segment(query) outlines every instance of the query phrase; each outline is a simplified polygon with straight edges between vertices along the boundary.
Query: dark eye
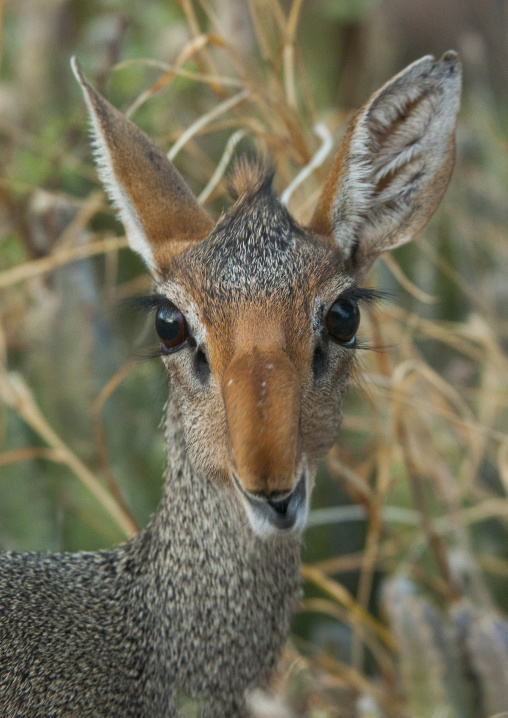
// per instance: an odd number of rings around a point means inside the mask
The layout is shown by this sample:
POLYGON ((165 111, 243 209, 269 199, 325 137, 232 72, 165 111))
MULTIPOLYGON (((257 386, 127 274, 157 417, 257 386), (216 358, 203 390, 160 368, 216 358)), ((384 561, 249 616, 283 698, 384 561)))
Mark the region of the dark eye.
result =
POLYGON ((175 306, 163 306, 158 308, 155 319, 155 328, 160 339, 162 348, 165 353, 170 353, 174 351, 184 344, 188 336, 187 327, 182 313, 175 306))
POLYGON ((357 304, 353 299, 345 298, 341 298, 334 303, 327 314, 326 321, 327 329, 332 338, 341 343, 347 345, 354 345, 356 336, 360 321, 360 313, 357 304))

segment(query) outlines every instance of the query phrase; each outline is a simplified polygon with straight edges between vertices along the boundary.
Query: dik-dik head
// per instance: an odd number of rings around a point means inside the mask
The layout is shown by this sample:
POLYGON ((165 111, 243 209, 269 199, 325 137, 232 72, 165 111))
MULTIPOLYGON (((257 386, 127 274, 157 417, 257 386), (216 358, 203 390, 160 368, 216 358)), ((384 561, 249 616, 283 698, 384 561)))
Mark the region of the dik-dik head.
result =
POLYGON ((89 85, 74 60, 73 69, 82 87, 91 117, 100 176, 119 211, 131 247, 141 255, 154 277, 155 294, 148 300, 154 311, 163 360, 172 380, 172 389, 183 426, 189 458, 197 477, 207 476, 231 489, 241 500, 253 530, 261 536, 298 531, 304 527, 316 465, 336 437, 344 394, 355 358, 361 305, 372 295, 359 284, 378 254, 406 243, 426 224, 441 200, 450 179, 454 157, 454 132, 460 92, 460 67, 456 54, 449 52, 438 63, 428 56, 414 63, 379 90, 351 120, 345 132, 310 226, 300 226, 280 203, 272 190, 272 172, 264 167, 239 163, 232 181, 235 204, 216 223, 198 203, 173 165, 154 143, 89 85))

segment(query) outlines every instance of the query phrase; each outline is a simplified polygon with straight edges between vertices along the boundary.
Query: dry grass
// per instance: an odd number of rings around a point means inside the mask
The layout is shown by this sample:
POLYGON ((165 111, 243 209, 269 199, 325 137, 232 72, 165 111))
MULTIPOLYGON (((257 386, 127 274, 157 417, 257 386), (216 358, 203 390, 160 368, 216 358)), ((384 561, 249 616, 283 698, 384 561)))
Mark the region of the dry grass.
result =
MULTIPOLYGON (((508 708, 507 537, 508 507, 508 380, 506 292, 508 261, 505 202, 507 149, 486 113, 475 114, 474 97, 467 97, 460 125, 456 177, 438 214, 414 246, 381 261, 368 283, 390 288, 393 297, 363 319, 363 336, 382 351, 364 353, 338 442, 330 453, 317 498, 324 505, 341 499, 341 505, 317 508, 312 515, 303 575, 306 589, 296 627, 273 688, 276 698, 254 697, 255 715, 344 717, 485 718, 508 708)), ((0 256, 0 463, 0 491, 6 502, 0 516, 0 545, 24 548, 94 547, 132 534, 153 507, 162 450, 153 417, 145 430, 140 423, 153 414, 154 368, 132 361, 122 314, 114 309, 118 299, 136 294, 147 284, 136 263, 123 252, 125 238, 115 236, 109 208, 95 184, 83 136, 84 109, 79 105, 77 125, 51 144, 7 113, 1 120, 5 174, 0 180, 2 248, 0 256), (49 162, 44 193, 37 189, 38 174, 25 171, 27 152, 31 162, 49 162), (140 481, 137 459, 122 456, 126 451, 157 457, 142 472, 153 479, 140 481), (108 332, 118 330, 122 338, 114 344, 95 326, 97 311, 108 332), (6 511, 21 511, 8 521, 6 511), (74 186, 84 199, 75 200, 74 186)), ((148 118, 212 212, 222 206, 227 196, 225 177, 231 158, 248 147, 271 153, 277 164, 278 189, 282 192, 317 154, 323 141, 313 129, 324 113, 316 111, 308 69, 304 69, 296 40, 302 1, 250 0, 251 32, 248 38, 232 35, 220 3, 180 1, 177 27, 188 35, 172 63, 139 59, 116 65, 122 27, 109 37, 110 61, 96 71, 120 76, 132 91, 131 72, 143 70, 137 97, 128 96, 131 116, 155 106, 148 118), (165 113, 166 104, 180 105, 186 129, 172 130, 165 113)), ((309 220, 332 155, 292 192, 288 205, 300 221, 309 220)), ((348 110, 327 108, 325 121, 333 134, 344 123, 348 110)))

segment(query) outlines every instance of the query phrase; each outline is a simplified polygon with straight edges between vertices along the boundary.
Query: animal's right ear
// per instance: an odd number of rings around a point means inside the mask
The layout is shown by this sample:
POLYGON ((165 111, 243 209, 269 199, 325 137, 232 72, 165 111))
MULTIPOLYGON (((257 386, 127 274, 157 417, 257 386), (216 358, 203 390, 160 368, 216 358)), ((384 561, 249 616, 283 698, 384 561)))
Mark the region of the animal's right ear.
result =
POLYGON ((437 207, 449 182, 454 162, 454 140, 456 117, 460 105, 461 71, 457 55, 449 51, 437 62, 429 55, 409 66, 380 89, 352 119, 346 130, 310 226, 313 231, 334 240, 341 250, 345 261, 352 272, 361 277, 380 253, 408 242, 428 221, 437 207))
POLYGON ((91 119, 98 172, 108 194, 118 210, 131 248, 139 253, 151 271, 161 272, 170 259, 191 244, 201 240, 209 234, 214 225, 212 218, 197 202, 188 186, 162 150, 151 141, 149 137, 106 100, 87 81, 75 57, 70 61, 73 71, 82 88, 91 119))

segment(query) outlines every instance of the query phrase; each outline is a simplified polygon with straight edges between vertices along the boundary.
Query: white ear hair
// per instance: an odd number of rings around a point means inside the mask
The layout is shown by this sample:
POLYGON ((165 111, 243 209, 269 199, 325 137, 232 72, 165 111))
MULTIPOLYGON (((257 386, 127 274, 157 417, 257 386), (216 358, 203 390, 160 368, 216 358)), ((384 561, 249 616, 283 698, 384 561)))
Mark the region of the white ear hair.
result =
POLYGON ((107 192, 119 212, 120 219, 124 225, 131 248, 138 252, 151 270, 161 271, 175 253, 181 252, 186 246, 202 239, 211 231, 214 223, 206 211, 199 205, 191 191, 163 151, 143 132, 96 91, 86 79, 74 57, 70 61, 73 71, 82 88, 90 116, 95 154, 99 174, 107 192))
POLYGON ((71 68, 82 89, 88 111, 91 131, 93 153, 99 177, 113 205, 117 210, 119 218, 125 229, 130 247, 140 255, 151 272, 156 269, 152 249, 145 233, 140 219, 123 187, 115 175, 111 154, 103 131, 101 127, 87 87, 88 83, 85 81, 75 55, 71 59, 71 68))
POLYGON ((333 235, 345 258, 365 270, 380 252, 394 248, 410 240, 426 223, 436 209, 449 182, 454 161, 454 132, 460 97, 461 77, 460 66, 456 53, 448 52, 438 63, 429 55, 412 64, 378 91, 351 121, 346 131, 311 225, 317 233, 333 235))

